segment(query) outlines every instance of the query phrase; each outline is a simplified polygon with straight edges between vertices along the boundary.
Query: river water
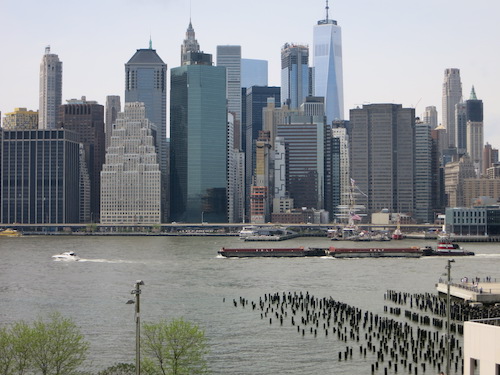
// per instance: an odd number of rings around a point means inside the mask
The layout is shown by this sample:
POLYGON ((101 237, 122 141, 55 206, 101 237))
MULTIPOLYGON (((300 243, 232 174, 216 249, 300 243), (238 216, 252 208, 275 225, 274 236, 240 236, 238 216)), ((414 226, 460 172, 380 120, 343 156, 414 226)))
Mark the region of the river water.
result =
MULTIPOLYGON (((233 300, 245 299, 256 302, 267 293, 285 292, 308 293, 319 298, 328 297, 385 317, 384 306, 394 307, 383 296, 387 290, 415 293, 435 293, 435 284, 446 271, 446 258, 432 257, 409 259, 260 258, 226 259, 218 257, 216 252, 222 247, 327 247, 333 244, 338 247, 371 246, 399 247, 433 245, 430 241, 416 240, 393 241, 386 243, 333 243, 324 238, 299 238, 278 243, 245 243, 234 237, 148 237, 25 236, 18 238, 1 238, 0 246, 0 325, 20 320, 30 321, 56 311, 75 321, 91 345, 87 367, 96 372, 119 362, 134 363, 135 353, 134 305, 127 305, 136 279, 145 281, 141 296, 141 320, 150 322, 181 317, 198 324, 205 329, 210 349, 209 363, 213 374, 368 374, 377 356, 353 354, 352 359, 338 361, 338 354, 348 345, 357 348, 357 343, 347 343, 332 335, 298 334, 296 328, 287 321, 281 326, 277 320, 271 325, 267 316, 262 318, 260 310, 254 310, 249 306, 234 306, 233 300), (78 262, 55 262, 50 256, 69 250, 75 251, 82 259, 78 262)), ((477 253, 474 257, 457 258, 452 267, 453 279, 491 276, 500 279, 500 245, 492 243, 467 243, 464 247, 477 253)), ((402 315, 393 319, 406 322, 402 315)), ((428 368, 430 374, 438 372, 428 368)), ((384 373, 382 367, 376 373, 384 373)))

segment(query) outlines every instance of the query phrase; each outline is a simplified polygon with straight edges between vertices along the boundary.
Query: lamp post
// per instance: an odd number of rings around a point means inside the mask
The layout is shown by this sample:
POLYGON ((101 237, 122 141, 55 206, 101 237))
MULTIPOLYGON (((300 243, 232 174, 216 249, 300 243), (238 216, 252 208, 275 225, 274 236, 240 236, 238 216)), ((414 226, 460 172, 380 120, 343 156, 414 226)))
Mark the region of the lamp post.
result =
POLYGON ((135 301, 131 300, 127 301, 127 304, 135 304, 135 311, 136 333, 136 375, 140 375, 140 317, 140 297, 141 291, 140 286, 146 284, 141 280, 137 280, 135 285, 135 289, 130 292, 136 296, 135 301))
POLYGON ((450 313, 451 307, 450 294, 451 272, 451 263, 456 262, 452 259, 448 259, 447 268, 446 266, 447 272, 447 329, 446 342, 447 346, 446 357, 446 374, 449 375, 450 373, 450 353, 451 349, 450 344, 450 313))

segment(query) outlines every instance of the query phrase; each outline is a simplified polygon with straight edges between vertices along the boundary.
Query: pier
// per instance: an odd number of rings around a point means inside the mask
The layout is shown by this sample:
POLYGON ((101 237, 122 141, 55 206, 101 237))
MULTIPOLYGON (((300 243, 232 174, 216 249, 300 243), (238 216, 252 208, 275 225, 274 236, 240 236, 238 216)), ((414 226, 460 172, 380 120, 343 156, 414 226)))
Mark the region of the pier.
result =
MULTIPOLYGON (((470 302, 480 302, 486 304, 500 303, 500 282, 495 281, 463 282, 450 284, 450 296, 470 302)), ((443 281, 436 284, 436 288, 439 293, 447 294, 447 283, 443 281)))

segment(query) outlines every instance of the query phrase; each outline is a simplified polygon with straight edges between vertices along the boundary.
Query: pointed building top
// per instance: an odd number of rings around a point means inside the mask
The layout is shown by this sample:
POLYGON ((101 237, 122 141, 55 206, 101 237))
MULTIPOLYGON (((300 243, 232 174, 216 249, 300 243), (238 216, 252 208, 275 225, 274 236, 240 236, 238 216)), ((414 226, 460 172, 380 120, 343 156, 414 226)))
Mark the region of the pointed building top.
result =
POLYGON ((186 64, 188 60, 188 55, 187 57, 188 52, 198 52, 200 51, 200 47, 195 37, 195 32, 190 18, 188 27, 186 33, 186 38, 183 43, 181 47, 181 65, 185 65, 186 64))
POLYGON ((477 100, 477 98, 474 86, 473 85, 471 91, 470 96, 470 100, 477 100))
POLYGON ((329 17, 329 2, 330 1, 326 0, 326 8, 325 6, 326 12, 326 20, 328 23, 329 17))
POLYGON ((318 21, 318 25, 323 25, 330 24, 337 25, 337 23, 336 21, 329 18, 329 8, 330 10, 329 4, 329 0, 326 0, 326 4, 325 8, 326 14, 326 18, 323 20, 318 21))
POLYGON ((149 45, 149 49, 153 49, 152 46, 152 41, 151 36, 150 34, 149 45))

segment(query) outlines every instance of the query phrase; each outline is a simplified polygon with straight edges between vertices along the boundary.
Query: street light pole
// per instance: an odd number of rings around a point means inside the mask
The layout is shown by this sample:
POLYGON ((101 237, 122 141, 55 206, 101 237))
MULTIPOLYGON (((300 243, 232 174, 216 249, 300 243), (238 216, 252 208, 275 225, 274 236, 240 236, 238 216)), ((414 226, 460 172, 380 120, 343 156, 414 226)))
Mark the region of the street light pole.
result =
POLYGON ((130 292, 136 296, 135 301, 131 300, 128 301, 127 304, 135 304, 135 311, 136 333, 136 375, 140 375, 141 371, 140 370, 140 297, 141 291, 140 286, 146 284, 141 280, 137 280, 135 285, 136 287, 130 292))
POLYGON ((447 330, 446 341, 447 345, 446 358, 446 374, 449 375, 450 373, 450 356, 451 352, 450 339, 450 323, 451 307, 450 294, 451 272, 451 263, 456 261, 452 259, 448 259, 447 270, 447 330))

